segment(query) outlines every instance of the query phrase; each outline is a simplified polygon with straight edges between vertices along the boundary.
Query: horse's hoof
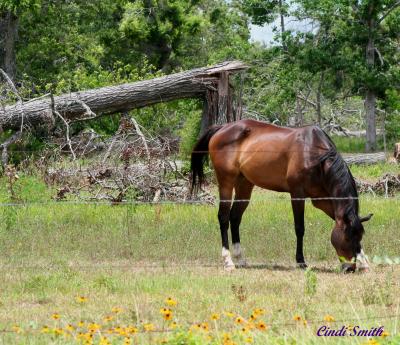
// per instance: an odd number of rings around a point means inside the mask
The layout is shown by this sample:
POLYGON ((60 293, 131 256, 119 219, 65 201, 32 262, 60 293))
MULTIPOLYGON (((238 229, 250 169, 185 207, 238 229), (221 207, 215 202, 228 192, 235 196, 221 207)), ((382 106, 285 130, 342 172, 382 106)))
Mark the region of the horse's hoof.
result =
POLYGON ((304 262, 299 262, 301 263, 297 263, 297 267, 303 269, 305 269, 309 266, 304 262))

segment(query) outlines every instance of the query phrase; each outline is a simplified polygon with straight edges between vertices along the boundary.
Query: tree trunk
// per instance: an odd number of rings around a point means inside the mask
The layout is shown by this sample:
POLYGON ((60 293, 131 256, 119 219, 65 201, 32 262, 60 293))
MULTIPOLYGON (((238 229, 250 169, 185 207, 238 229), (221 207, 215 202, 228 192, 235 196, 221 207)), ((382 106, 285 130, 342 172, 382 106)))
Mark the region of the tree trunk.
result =
POLYGON ((320 127, 321 127, 322 118, 321 105, 321 99, 322 89, 324 78, 324 71, 321 72, 321 73, 319 82, 316 95, 316 104, 317 122, 320 127))
POLYGON ((300 103, 300 99, 299 96, 296 96, 296 118, 295 125, 296 127, 300 127, 303 126, 303 110, 300 103))
POLYGON ((15 80, 16 72, 15 44, 17 39, 18 31, 18 18, 13 12, 9 11, 2 11, 0 14, 0 68, 2 68, 13 81, 15 80))
POLYGON ((280 18, 281 34, 281 38, 282 48, 284 52, 287 52, 287 47, 285 41, 284 32, 285 34, 285 20, 283 10, 283 0, 279 0, 279 12, 280 18))
MULTIPOLYGON (((375 91, 368 87, 365 98, 366 126, 366 151, 369 152, 377 150, 376 149, 376 98, 375 91)), ((375 47, 373 37, 374 22, 371 18, 368 23, 369 35, 368 41, 366 49, 366 63, 370 70, 374 69, 375 59, 375 47)))
POLYGON ((384 152, 375 152, 377 153, 361 154, 343 154, 343 158, 347 164, 352 165, 360 165, 371 164, 375 164, 379 162, 385 162, 386 160, 386 156, 384 152))
POLYGON ((24 103, 0 108, 0 125, 3 130, 19 130, 21 123, 35 127, 44 124, 53 125, 57 112, 68 123, 96 118, 100 115, 104 115, 128 111, 132 109, 143 107, 158 103, 187 98, 199 98, 212 103, 207 105, 208 112, 202 116, 207 116, 207 126, 218 122, 228 122, 233 119, 232 106, 228 103, 232 100, 225 86, 229 83, 229 74, 245 69, 247 66, 238 61, 231 61, 209 67, 205 67, 165 76, 154 79, 95 89, 70 93, 54 97, 43 98, 24 103), (224 86, 220 95, 219 88, 222 84, 224 86))

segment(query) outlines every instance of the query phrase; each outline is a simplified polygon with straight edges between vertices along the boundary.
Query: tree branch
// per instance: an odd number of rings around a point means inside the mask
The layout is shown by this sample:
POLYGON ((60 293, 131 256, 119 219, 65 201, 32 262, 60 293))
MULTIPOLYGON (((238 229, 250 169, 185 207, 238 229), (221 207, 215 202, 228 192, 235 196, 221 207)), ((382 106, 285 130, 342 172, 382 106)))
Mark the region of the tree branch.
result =
POLYGON ((18 141, 22 136, 22 132, 20 131, 19 131, 15 133, 9 138, 1 144, 0 143, 0 147, 2 147, 2 152, 1 159, 3 167, 7 166, 8 162, 8 157, 9 159, 8 152, 8 147, 12 144, 18 141))
POLYGON ((386 13, 385 13, 377 20, 377 24, 379 24, 393 11, 398 7, 400 6, 400 1, 395 2, 390 8, 389 6, 389 8, 386 13))
POLYGON ((0 72, 3 76, 6 81, 9 85, 12 91, 16 96, 18 99, 18 105, 21 109, 21 119, 20 132, 24 131, 23 130, 24 120, 24 112, 22 108, 23 102, 22 98, 19 93, 14 84, 12 80, 4 70, 0 68, 0 72))
POLYGON ((63 122, 65 124, 66 130, 66 137, 69 148, 74 160, 76 160, 76 156, 74 150, 73 151, 71 140, 69 135, 69 131, 70 129, 69 124, 64 118, 55 108, 54 100, 54 96, 52 94, 50 95, 51 99, 51 107, 53 114, 57 115, 63 122))

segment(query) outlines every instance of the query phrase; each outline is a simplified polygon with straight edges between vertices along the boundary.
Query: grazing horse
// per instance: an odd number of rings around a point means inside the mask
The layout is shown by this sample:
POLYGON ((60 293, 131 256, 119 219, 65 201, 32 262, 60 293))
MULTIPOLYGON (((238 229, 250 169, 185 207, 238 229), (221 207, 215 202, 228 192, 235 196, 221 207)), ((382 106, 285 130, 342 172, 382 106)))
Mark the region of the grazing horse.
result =
POLYGON ((245 265, 246 263, 241 251, 239 229, 242 216, 249 202, 254 185, 270 190, 290 193, 297 241, 296 257, 297 265, 303 268, 307 267, 303 254, 304 216, 305 198, 311 198, 313 205, 323 211, 336 222, 331 235, 331 242, 337 252, 344 271, 354 271, 357 263, 360 269, 367 270, 369 265, 360 244, 364 231, 362 222, 369 220, 373 214, 359 218, 359 201, 354 179, 348 167, 336 149, 335 145, 324 131, 314 125, 300 128, 287 128, 248 119, 227 124, 210 127, 199 140, 195 146, 191 155, 192 191, 198 189, 204 181, 204 173, 203 168, 209 152, 216 174, 220 198, 218 216, 222 240, 222 255, 225 269, 230 270, 235 268, 229 249, 228 230, 230 222, 233 247, 233 255, 240 265, 245 265), (232 208, 233 189, 235 194, 232 208))

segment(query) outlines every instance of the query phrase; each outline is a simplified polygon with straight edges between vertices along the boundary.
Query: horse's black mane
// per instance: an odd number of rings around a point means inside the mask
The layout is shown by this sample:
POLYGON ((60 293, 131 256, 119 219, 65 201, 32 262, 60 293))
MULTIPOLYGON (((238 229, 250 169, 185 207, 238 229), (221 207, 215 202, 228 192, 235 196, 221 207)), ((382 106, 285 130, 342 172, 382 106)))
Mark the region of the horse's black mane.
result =
MULTIPOLYGON (((349 168, 337 150, 336 146, 327 134, 323 131, 326 140, 329 145, 329 150, 320 157, 320 162, 322 166, 325 162, 329 162, 330 167, 324 174, 326 186, 332 197, 343 198, 349 198, 348 200, 344 199, 345 204, 344 213, 344 217, 350 227, 346 229, 350 238, 355 240, 353 244, 358 245, 356 239, 363 235, 364 229, 361 223, 358 215, 359 211, 359 205, 358 194, 354 178, 349 168)), ((339 199, 338 202, 342 202, 339 199)))

